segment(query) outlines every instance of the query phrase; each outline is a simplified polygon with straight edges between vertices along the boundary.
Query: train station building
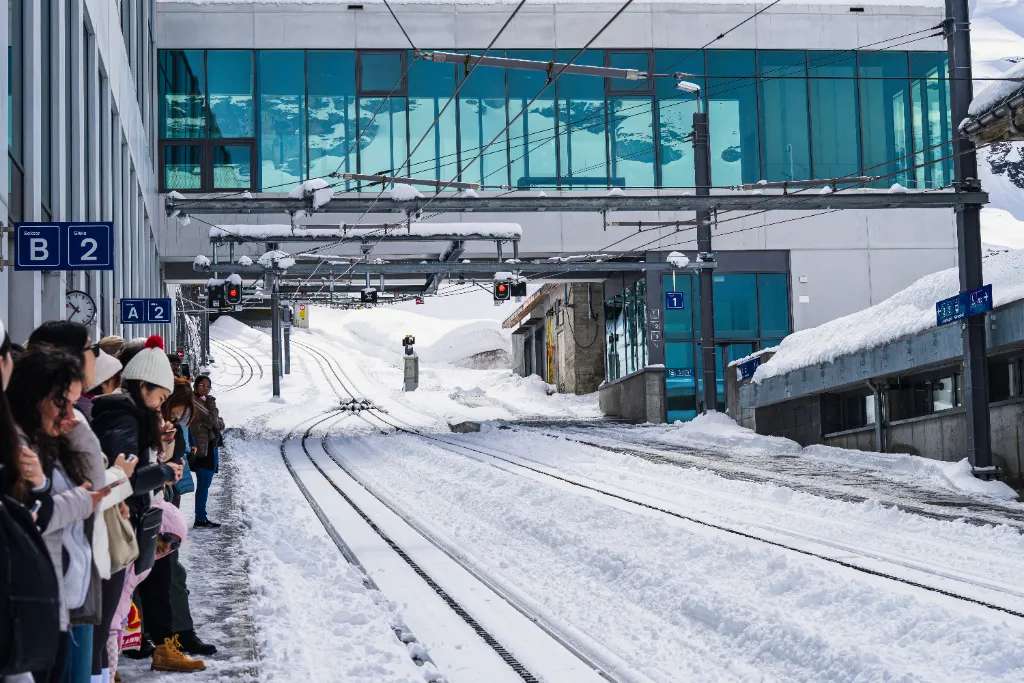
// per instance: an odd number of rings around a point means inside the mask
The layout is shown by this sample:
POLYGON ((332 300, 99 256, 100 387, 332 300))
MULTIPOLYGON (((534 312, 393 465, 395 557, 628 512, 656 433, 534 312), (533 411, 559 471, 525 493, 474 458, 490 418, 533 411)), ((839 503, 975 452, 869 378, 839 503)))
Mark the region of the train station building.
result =
MULTIPOLYGON (((335 196, 380 196, 381 188, 343 174, 382 174, 480 183, 479 196, 661 195, 694 191, 692 116, 700 107, 709 117, 712 193, 768 196, 792 191, 758 183, 823 179, 818 195, 837 177, 870 176, 870 180, 840 192, 943 190, 952 180, 945 43, 936 33, 945 12, 941 1, 781 4, 704 48, 705 37, 724 32, 752 13, 744 3, 635 2, 575 63, 635 69, 650 74, 681 73, 702 88, 699 97, 678 88, 673 78, 608 79, 568 73, 550 84, 544 72, 433 62, 419 51, 482 52, 510 14, 512 3, 402 1, 395 6, 410 34, 405 37, 380 2, 340 3, 45 0, 9 0, 7 82, 9 194, 2 209, 9 221, 90 218, 114 221, 119 265, 111 275, 4 272, 0 312, 22 336, 42 319, 64 316, 64 294, 72 287, 90 292, 98 303, 97 333, 120 332, 114 303, 121 297, 155 295, 171 284, 198 285, 210 276, 193 268, 196 254, 212 255, 211 225, 382 223, 390 214, 369 210, 351 214, 230 211, 167 216, 167 198, 284 197, 302 180, 329 178, 335 196), (67 128, 45 123, 67 116, 67 128)), ((665 258, 674 250, 696 260, 692 211, 578 213, 554 209, 512 213, 424 213, 420 221, 510 221, 523 226, 516 259, 535 266, 524 278, 553 285, 511 316, 517 372, 537 375, 566 391, 600 391, 607 413, 641 421, 689 420, 700 409, 700 295, 694 270, 670 267, 665 258), (591 271, 570 267, 574 260, 596 264, 591 271)), ((714 230, 716 358, 720 407, 725 407, 725 367, 732 360, 777 344, 781 337, 880 302, 922 275, 956 264, 956 242, 952 208, 718 211, 714 230)), ((542 61, 569 60, 619 6, 551 0, 527 3, 488 54, 542 61)), ((368 257, 358 242, 333 245, 329 253, 343 262, 464 262, 506 270, 490 240, 455 245, 392 241, 376 244, 368 257)), ((384 278, 384 291, 429 293, 440 278, 416 273, 384 278)), ((222 277, 241 256, 257 257, 268 244, 251 242, 220 251, 222 277)), ((355 265, 336 287, 358 292, 372 269, 355 265)), ((272 244, 291 253, 306 247, 283 239, 272 244)))

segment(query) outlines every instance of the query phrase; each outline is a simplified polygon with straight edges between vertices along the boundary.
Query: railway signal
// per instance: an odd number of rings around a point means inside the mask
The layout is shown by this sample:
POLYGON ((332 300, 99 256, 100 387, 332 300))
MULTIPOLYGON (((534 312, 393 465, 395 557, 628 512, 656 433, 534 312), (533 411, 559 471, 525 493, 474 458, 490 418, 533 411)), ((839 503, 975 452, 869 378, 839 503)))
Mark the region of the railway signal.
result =
POLYGON ((498 305, 510 299, 512 286, 509 281, 504 280, 494 282, 493 287, 493 298, 496 305, 498 305))
POLYGON ((242 294, 240 286, 233 284, 229 284, 226 289, 226 302, 230 305, 238 305, 242 303, 242 294))
POLYGON ((207 284, 207 308, 220 308, 224 305, 225 289, 223 282, 218 284, 207 284))

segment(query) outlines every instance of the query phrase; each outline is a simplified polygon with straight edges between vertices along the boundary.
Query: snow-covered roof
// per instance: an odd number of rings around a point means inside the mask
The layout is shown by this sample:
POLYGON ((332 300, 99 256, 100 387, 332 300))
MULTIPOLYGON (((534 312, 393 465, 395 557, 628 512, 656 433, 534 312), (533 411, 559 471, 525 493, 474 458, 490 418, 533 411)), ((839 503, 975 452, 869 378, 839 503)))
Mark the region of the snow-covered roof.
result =
MULTIPOLYGON (((350 225, 343 225, 336 227, 324 226, 325 230, 300 227, 293 228, 288 224, 276 224, 254 225, 222 225, 208 228, 210 238, 229 237, 242 237, 255 240, 278 241, 286 241, 290 238, 300 238, 317 237, 329 239, 364 234, 371 240, 381 235, 381 231, 350 225)), ((448 236, 455 237, 514 240, 521 239, 523 232, 521 225, 514 223, 486 222, 460 222, 458 223, 413 223, 407 227, 403 225, 397 225, 388 231, 394 235, 406 235, 419 237, 448 236)))
MULTIPOLYGON (((968 113, 970 117, 980 116, 1019 91, 1024 93, 1024 80, 1000 80, 993 81, 976 95, 969 106, 968 113)), ((1024 79, 1024 61, 1020 61, 1001 76, 1006 79, 1024 79)))
MULTIPOLYGON (((880 346, 909 335, 937 326, 935 303, 960 292, 958 268, 954 267, 922 277, 908 287, 876 305, 818 326, 797 332, 783 339, 772 358, 759 367, 752 380, 757 382, 805 367, 832 362, 841 356, 880 346)), ((984 282, 993 286, 993 306, 1001 306, 1024 298, 1024 250, 1013 250, 989 256, 983 260, 984 282)))

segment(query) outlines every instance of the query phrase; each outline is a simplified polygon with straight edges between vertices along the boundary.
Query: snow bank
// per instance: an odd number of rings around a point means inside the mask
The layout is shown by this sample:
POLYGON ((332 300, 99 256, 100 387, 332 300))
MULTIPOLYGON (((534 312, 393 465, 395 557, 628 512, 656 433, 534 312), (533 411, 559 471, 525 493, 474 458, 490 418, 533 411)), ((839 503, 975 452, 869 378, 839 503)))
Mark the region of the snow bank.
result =
MULTIPOLYGON (((774 356, 758 368, 753 381, 758 382, 804 367, 835 361, 839 356, 883 345, 902 337, 920 332, 936 325, 935 302, 959 293, 958 269, 954 267, 925 276, 881 303, 816 327, 797 332, 785 338, 778 347, 774 356)), ((993 285, 994 306, 999 306, 1024 298, 1024 250, 1015 250, 986 257, 983 262, 984 281, 993 285)))
MULTIPOLYGON (((981 115, 1014 93, 1024 88, 1024 80, 1004 80, 1000 81, 993 81, 973 98, 968 110, 968 114, 973 117, 981 115)), ((1016 64, 1003 74, 1003 78, 1012 79, 1024 79, 1024 61, 1016 64)))
POLYGON ((739 426, 735 421, 723 413, 710 412, 699 416, 688 422, 677 422, 659 431, 658 438, 670 444, 690 446, 712 446, 740 452, 757 452, 769 455, 791 455, 799 452, 801 447, 798 443, 786 438, 760 435, 752 430, 739 426))
POLYGON ((1009 211, 1004 209, 986 207, 981 210, 982 231, 983 243, 1013 249, 1024 249, 1024 220, 1019 220, 1009 211))
POLYGON ((941 461, 919 456, 904 454, 870 452, 845 449, 820 445, 812 445, 803 449, 803 454, 815 459, 841 464, 861 466, 874 470, 903 473, 931 482, 942 488, 971 495, 977 495, 1004 500, 1017 500, 1018 494, 1005 483, 997 481, 984 481, 973 476, 969 462, 966 458, 957 462, 941 461))

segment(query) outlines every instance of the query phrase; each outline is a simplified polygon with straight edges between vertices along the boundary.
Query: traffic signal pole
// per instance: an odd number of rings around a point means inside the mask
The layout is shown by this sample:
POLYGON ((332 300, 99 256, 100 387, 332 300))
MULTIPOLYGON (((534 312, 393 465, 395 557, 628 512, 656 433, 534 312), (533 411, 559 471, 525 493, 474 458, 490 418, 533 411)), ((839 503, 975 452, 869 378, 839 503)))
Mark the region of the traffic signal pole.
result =
MULTIPOLYGON (((699 279, 701 335, 701 373, 703 389, 703 412, 717 410, 717 386, 715 352, 714 308, 713 289, 713 264, 711 216, 710 211, 698 211, 696 215, 697 252, 699 279)), ((710 196, 710 146, 707 113, 698 111, 693 114, 693 140, 696 196, 710 196)))
POLYGON ((274 397, 279 397, 281 392, 280 382, 281 376, 281 325, 279 279, 276 271, 268 270, 272 279, 271 310, 272 334, 272 392, 274 397))
MULTIPOLYGON (((949 64, 955 179, 958 192, 980 190, 975 144, 958 130, 959 122, 966 118, 973 94, 968 0, 946 0, 946 19, 945 26, 949 64)), ((962 329, 963 365, 963 393, 967 419, 966 444, 969 461, 977 474, 985 474, 992 468, 991 435, 986 348, 985 315, 966 317, 962 329)), ((955 209, 957 231, 960 292, 983 287, 982 256, 980 228, 980 204, 963 204, 955 209)))

